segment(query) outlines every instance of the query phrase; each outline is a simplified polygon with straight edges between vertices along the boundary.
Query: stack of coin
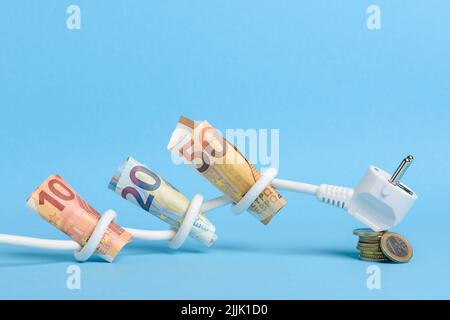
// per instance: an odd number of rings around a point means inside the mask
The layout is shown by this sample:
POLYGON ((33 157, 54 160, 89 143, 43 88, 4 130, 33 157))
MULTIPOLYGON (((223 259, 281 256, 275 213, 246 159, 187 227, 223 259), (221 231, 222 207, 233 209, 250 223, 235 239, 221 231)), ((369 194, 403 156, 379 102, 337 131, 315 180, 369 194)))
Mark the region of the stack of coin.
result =
POLYGON ((367 228, 362 228, 360 229, 355 229, 353 233, 359 237, 357 248, 360 253, 359 257, 361 260, 372 261, 377 261, 381 262, 390 261, 386 257, 382 251, 380 246, 381 238, 385 231, 377 232, 367 228))
POLYGON ((385 231, 376 232, 368 228, 362 228, 358 229, 355 229, 353 233, 359 237, 359 241, 357 247, 360 253, 359 258, 366 261, 383 262, 391 261, 399 263, 403 263, 407 262, 412 258, 413 252, 412 248, 406 239, 398 234, 385 231))

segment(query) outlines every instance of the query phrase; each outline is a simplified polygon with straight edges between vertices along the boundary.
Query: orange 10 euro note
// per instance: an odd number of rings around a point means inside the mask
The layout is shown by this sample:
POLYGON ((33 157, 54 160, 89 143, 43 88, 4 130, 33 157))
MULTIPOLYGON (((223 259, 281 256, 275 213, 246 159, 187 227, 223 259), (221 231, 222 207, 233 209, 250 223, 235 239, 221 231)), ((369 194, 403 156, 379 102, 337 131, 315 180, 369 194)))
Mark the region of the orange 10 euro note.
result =
MULTIPOLYGON (((101 216, 97 211, 84 200, 58 175, 52 175, 43 182, 28 198, 26 206, 36 212, 50 223, 65 233, 82 246, 86 244, 95 228, 95 227, 101 216)), ((131 241, 132 235, 115 223, 113 221, 109 226, 97 249, 97 253, 104 259, 111 262, 122 248, 131 241)))

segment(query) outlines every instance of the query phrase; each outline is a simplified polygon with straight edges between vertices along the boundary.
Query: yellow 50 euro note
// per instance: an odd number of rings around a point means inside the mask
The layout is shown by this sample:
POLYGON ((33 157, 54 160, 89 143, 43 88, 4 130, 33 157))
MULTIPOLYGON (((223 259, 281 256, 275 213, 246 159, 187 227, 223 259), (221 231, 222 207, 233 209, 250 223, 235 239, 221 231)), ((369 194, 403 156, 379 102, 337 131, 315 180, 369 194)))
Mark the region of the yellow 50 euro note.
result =
MULTIPOLYGON (((52 175, 30 195, 27 201, 26 206, 36 212, 47 221, 65 233, 75 241, 82 246, 86 244, 100 219, 101 215, 84 200, 58 175, 52 175)), ((96 251, 105 260, 112 262, 117 254, 127 243, 131 241, 132 235, 112 221, 109 226, 96 251)))
MULTIPOLYGON (((191 163, 198 172, 225 194, 237 202, 242 198, 260 177, 260 174, 254 166, 241 154, 237 148, 228 141, 215 129, 206 121, 200 122, 195 122, 187 118, 182 116, 179 121, 172 135, 167 148, 174 154, 179 155, 189 163, 191 163)), ((268 186, 251 205, 250 212, 259 220, 264 224, 268 224, 272 217, 287 203, 274 187, 268 186)))
MULTIPOLYGON (((167 223, 175 228, 179 228, 189 207, 190 201, 174 187, 146 166, 129 157, 112 178, 108 187, 123 198, 128 200, 167 223)), ((211 246, 217 238, 215 226, 200 212, 190 233, 191 236, 208 246, 211 246)))

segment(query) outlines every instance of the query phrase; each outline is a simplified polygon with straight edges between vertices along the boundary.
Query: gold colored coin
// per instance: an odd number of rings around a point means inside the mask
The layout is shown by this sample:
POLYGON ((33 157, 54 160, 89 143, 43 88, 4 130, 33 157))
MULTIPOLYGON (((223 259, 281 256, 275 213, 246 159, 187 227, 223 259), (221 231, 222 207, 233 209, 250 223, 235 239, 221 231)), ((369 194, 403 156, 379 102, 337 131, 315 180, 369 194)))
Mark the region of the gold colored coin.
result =
POLYGON ((360 256, 362 256, 368 258, 381 258, 388 259, 382 254, 368 253, 364 252, 360 252, 360 256))
POLYGON ((361 242, 365 242, 370 243, 374 242, 378 243, 381 239, 381 235, 380 237, 359 237, 359 241, 361 242))
POLYGON ((386 262, 390 261, 389 259, 385 258, 367 258, 363 256, 360 256, 359 258, 364 261, 379 262, 386 262))
POLYGON ((358 242, 358 246, 370 248, 376 248, 380 247, 380 243, 368 243, 358 242))
POLYGON ((360 255, 362 255, 366 257, 368 257, 381 258, 386 257, 383 253, 379 254, 375 253, 364 252, 360 252, 360 255))
POLYGON ((362 249, 364 250, 359 249, 359 250, 361 254, 370 255, 383 255, 384 257, 384 253, 382 251, 378 250, 366 250, 362 249))
POLYGON ((382 236, 384 233, 384 231, 378 232, 371 230, 373 229, 367 228, 358 228, 360 229, 355 229, 353 232, 353 234, 361 237, 373 237, 382 236))
POLYGON ((377 253, 382 254, 384 253, 380 250, 382 249, 375 248, 377 249, 373 249, 361 248, 357 247, 358 250, 362 252, 369 253, 377 253))
POLYGON ((382 253, 376 253, 366 252, 361 251, 360 254, 361 255, 368 257, 375 257, 375 258, 379 257, 383 258, 381 257, 387 257, 382 253))
POLYGON ((366 248, 371 249, 376 248, 374 249, 380 248, 380 244, 378 244, 380 243, 372 244, 361 243, 360 242, 356 245, 362 248, 366 248))
POLYGON ((361 251, 368 252, 375 252, 384 253, 382 252, 380 247, 372 248, 368 248, 357 246, 356 248, 361 251))
POLYGON ((380 245, 374 246, 362 246, 359 244, 358 243, 357 247, 359 250, 376 251, 381 251, 381 249, 380 245))
POLYGON ((365 248, 357 247, 358 250, 362 252, 365 252, 370 253, 370 252, 374 253, 378 253, 383 254, 383 253, 380 248, 365 248))
POLYGON ((411 260, 413 254, 413 250, 411 246, 407 240, 403 237, 397 233, 387 232, 382 236, 380 244, 382 252, 391 260, 395 262, 401 263, 405 263, 411 260))

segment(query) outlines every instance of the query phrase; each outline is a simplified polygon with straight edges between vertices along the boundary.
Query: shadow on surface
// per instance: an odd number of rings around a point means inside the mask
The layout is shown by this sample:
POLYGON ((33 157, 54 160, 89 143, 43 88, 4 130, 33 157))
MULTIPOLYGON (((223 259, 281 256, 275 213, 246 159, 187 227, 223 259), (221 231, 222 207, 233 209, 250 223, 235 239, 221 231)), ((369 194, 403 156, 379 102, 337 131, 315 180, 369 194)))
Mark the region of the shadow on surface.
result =
MULTIPOLYGON (((119 258, 129 256, 139 256, 157 254, 179 255, 190 254, 204 254, 217 251, 235 253, 258 254, 267 254, 293 256, 337 257, 351 259, 358 259, 358 254, 356 250, 352 250, 340 247, 315 247, 283 246, 277 247, 271 246, 261 246, 250 244, 233 242, 225 243, 218 243, 210 249, 197 244, 191 247, 188 245, 177 250, 170 249, 165 242, 147 242, 135 240, 124 248, 119 254, 119 258)), ((56 251, 25 249, 21 248, 17 250, 12 249, 2 252, 2 258, 0 261, 0 268, 5 267, 32 266, 59 263, 67 263, 76 262, 71 251, 56 251)), ((89 263, 108 263, 96 255, 89 259, 89 263)))
POLYGON ((173 255, 190 254, 201 254, 208 253, 211 249, 201 247, 201 244, 197 245, 197 244, 193 247, 186 245, 182 246, 181 248, 176 250, 169 248, 166 242, 162 241, 148 242, 139 240, 135 240, 125 247, 121 253, 121 256, 132 256, 152 254, 169 254, 173 255))
POLYGON ((40 251, 31 249, 28 251, 22 250, 15 251, 11 250, 6 252, 2 252, 2 258, 0 262, 0 268, 41 265, 59 263, 67 263, 74 262, 74 258, 72 252, 56 251, 40 251))
POLYGON ((340 247, 339 248, 327 247, 310 247, 288 246, 278 247, 258 246, 241 243, 221 243, 214 246, 213 250, 221 251, 225 251, 246 253, 283 255, 290 255, 319 256, 329 256, 353 259, 358 259, 358 251, 340 247))
MULTIPOLYGON (((12 247, 9 249, 5 250, 1 253, 0 268, 43 265, 47 264, 66 263, 75 263, 76 261, 72 252, 68 251, 62 251, 42 250, 30 248, 22 248, 12 247)), ((155 242, 133 241, 133 242, 124 247, 116 259, 127 256, 135 256, 157 254, 199 254, 206 253, 210 250, 206 248, 193 248, 188 246, 188 245, 177 250, 170 249, 165 242, 155 242)), ((94 254, 88 261, 90 263, 109 263, 98 256, 94 254)))

